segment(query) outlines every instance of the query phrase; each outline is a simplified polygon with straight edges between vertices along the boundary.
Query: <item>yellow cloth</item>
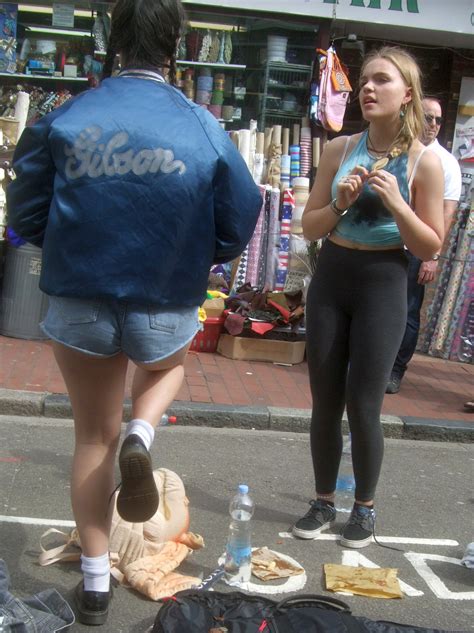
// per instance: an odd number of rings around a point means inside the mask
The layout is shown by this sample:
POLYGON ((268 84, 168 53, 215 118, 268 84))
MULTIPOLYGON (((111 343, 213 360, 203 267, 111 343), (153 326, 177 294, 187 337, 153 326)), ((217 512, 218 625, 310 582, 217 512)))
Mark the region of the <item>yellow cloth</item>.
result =
POLYGON ((369 569, 362 567, 357 567, 333 564, 324 564, 324 568, 326 579, 326 588, 331 591, 340 592, 340 591, 368 597, 392 599, 393 598, 402 598, 402 593, 397 576, 398 570, 393 568, 383 568, 369 569))

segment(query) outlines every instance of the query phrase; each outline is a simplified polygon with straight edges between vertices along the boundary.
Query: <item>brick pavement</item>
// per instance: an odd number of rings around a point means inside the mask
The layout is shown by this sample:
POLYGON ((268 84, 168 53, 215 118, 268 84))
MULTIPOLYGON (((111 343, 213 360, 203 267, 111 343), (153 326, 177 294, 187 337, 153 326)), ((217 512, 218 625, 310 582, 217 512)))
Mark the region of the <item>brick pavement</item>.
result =
MULTIPOLYGON (((234 361, 216 354, 196 353, 190 352, 185 365, 185 380, 176 400, 208 403, 299 408, 311 408, 306 362, 290 367, 261 362, 234 361)), ((425 418, 474 421, 474 415, 463 411, 463 402, 474 398, 474 366, 416 354, 412 361, 399 394, 385 396, 383 413, 401 417, 410 416, 425 418)), ((65 385, 56 366, 49 341, 31 341, 0 336, 0 388, 55 393, 66 393, 65 385)), ((127 387, 129 392, 132 370, 128 374, 127 387)))

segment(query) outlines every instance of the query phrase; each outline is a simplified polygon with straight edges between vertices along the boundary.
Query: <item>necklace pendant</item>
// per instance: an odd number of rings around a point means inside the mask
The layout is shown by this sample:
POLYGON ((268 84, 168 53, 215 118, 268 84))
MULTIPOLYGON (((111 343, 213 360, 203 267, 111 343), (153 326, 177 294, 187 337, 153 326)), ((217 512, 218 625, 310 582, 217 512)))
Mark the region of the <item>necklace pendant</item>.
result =
POLYGON ((380 158, 373 163, 372 168, 373 171, 379 170, 384 168, 389 162, 389 158, 386 156, 381 158, 380 158))

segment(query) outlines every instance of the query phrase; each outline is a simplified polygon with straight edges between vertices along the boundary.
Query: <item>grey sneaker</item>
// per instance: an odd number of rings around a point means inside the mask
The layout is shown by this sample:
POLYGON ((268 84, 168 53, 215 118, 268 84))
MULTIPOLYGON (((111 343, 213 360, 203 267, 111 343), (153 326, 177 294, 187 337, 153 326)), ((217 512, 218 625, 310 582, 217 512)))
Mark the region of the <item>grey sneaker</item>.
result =
POLYGON ((402 378, 394 374, 392 374, 388 383, 386 387, 385 393, 390 394, 395 394, 399 392, 401 384, 402 378))
POLYGON ((369 545, 373 540, 375 524, 375 510, 362 505, 354 504, 353 510, 349 519, 342 531, 341 538, 341 544, 346 547, 358 549, 369 545))
POLYGON ((324 501, 320 500, 310 500, 310 509, 305 516, 296 522, 292 529, 292 534, 297 537, 304 539, 313 539, 321 532, 331 526, 336 517, 336 512, 335 507, 324 501))

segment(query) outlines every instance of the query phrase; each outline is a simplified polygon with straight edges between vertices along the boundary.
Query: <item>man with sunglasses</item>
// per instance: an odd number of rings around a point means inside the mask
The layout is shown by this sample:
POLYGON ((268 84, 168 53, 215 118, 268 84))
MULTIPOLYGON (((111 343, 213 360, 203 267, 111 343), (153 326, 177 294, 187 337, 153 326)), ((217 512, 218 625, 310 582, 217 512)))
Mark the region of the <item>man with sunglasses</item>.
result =
MULTIPOLYGON (((439 254, 434 255, 431 260, 423 262, 407 252, 409 257, 408 280, 408 309, 406 331, 392 370, 391 376, 385 392, 392 395, 398 392, 407 367, 416 349, 420 324, 420 314, 425 292, 425 285, 431 282, 435 279, 438 266, 439 254)), ((443 122, 441 104, 436 98, 427 97, 423 101, 423 107, 425 114, 425 127, 421 141, 438 155, 441 161, 444 174, 444 220, 445 236, 448 236, 452 219, 461 195, 462 184, 460 167, 454 156, 439 144, 437 137, 443 122)))

